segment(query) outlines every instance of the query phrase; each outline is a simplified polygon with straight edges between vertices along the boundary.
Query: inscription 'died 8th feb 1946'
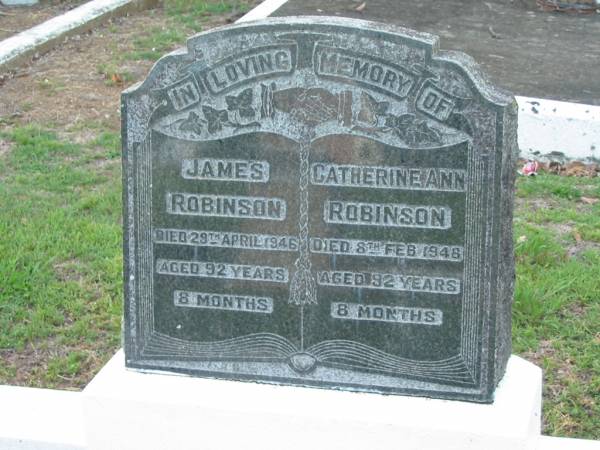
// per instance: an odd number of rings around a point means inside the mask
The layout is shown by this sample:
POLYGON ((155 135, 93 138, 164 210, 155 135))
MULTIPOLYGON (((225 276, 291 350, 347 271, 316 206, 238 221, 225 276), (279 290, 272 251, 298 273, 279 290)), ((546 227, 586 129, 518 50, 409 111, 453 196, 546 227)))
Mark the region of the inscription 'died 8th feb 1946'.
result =
POLYGON ((125 197, 125 271, 126 277, 125 350, 128 367, 184 372, 202 376, 491 402, 510 353, 510 308, 513 285, 511 223, 516 131, 515 103, 486 84, 468 56, 438 51, 434 36, 366 22, 332 18, 287 18, 227 27, 190 38, 187 53, 175 52, 160 59, 145 81, 122 94, 125 197))

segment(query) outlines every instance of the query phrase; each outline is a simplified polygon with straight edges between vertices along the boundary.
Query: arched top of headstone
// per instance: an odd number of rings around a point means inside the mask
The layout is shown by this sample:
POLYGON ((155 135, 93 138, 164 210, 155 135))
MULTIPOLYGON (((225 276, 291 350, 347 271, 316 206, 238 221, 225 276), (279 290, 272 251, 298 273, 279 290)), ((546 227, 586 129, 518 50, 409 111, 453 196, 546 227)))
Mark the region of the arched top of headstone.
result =
POLYGON ((346 18, 295 17, 269 19, 219 28, 193 36, 187 42, 187 47, 164 56, 155 64, 146 80, 124 92, 125 113, 129 116, 127 132, 128 140, 141 141, 150 127, 169 135, 194 140, 219 139, 230 134, 260 131, 280 134, 298 141, 339 133, 360 135, 399 147, 426 148, 449 146, 468 139, 483 124, 478 121, 485 110, 501 110, 513 100, 489 84, 471 57, 461 53, 438 50, 438 37, 394 26, 346 18))

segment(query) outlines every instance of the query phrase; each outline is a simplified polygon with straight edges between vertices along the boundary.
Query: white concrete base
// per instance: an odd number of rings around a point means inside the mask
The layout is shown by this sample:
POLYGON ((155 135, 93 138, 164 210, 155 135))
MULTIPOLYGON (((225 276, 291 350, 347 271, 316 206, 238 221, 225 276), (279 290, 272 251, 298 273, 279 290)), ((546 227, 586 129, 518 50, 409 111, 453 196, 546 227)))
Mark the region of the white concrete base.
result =
POLYGON ((600 441, 579 439, 565 438, 541 436, 534 450, 600 450, 600 441))
POLYGON ((82 417, 81 393, 75 392, 7 386, 0 385, 0 450, 81 450, 85 448, 82 417))
POLYGON ((115 448, 115 443, 120 443, 119 448, 147 450, 157 449, 280 450, 305 450, 309 448, 379 450, 440 450, 525 450, 534 449, 540 433, 542 376, 539 368, 515 355, 510 358, 506 375, 497 390, 495 404, 488 405, 411 397, 379 395, 186 377, 173 375, 141 373, 125 369, 123 352, 118 352, 83 391, 84 421, 88 450, 106 450, 115 448))

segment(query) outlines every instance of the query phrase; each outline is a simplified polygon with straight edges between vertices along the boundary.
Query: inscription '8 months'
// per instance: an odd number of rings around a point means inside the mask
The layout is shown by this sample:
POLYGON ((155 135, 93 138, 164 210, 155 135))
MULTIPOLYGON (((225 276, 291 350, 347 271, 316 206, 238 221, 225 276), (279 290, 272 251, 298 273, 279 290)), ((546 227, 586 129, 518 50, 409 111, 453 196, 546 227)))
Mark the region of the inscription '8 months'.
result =
MULTIPOLYGON (((407 167, 342 165, 317 162, 310 165, 310 183, 314 185, 348 188, 456 192, 465 192, 466 172, 460 169, 407 167)), ((452 225, 452 209, 445 205, 415 205, 400 203, 382 203, 324 199, 322 205, 323 223, 360 226, 435 229, 448 230, 452 225)), ((287 201, 277 197, 205 194, 192 192, 165 192, 166 212, 172 215, 282 221, 287 218, 287 201)), ((342 255, 364 257, 417 259, 436 261, 463 262, 463 247, 458 245, 309 236, 308 249, 313 254, 342 255)), ((364 271, 316 271, 315 276, 317 285, 342 288, 422 292, 451 295, 461 293, 461 279, 422 273, 383 273, 364 271)), ((278 252, 297 252, 301 244, 297 236, 278 235, 219 230, 156 228, 153 233, 154 243, 278 252)), ((248 282, 289 283, 290 275, 285 267, 245 264, 234 264, 218 261, 195 261, 160 259, 156 261, 156 272, 163 275, 244 280, 248 282)), ((260 160, 197 158, 181 160, 181 177, 192 182, 196 180, 233 183, 268 183, 271 178, 269 161, 260 160)), ((370 305, 347 302, 331 302, 331 317, 335 319, 438 326, 443 324, 442 310, 395 305, 370 305)), ((193 308, 269 314, 278 306, 271 297, 259 297, 242 292, 199 292, 175 290, 173 296, 175 306, 193 308)))

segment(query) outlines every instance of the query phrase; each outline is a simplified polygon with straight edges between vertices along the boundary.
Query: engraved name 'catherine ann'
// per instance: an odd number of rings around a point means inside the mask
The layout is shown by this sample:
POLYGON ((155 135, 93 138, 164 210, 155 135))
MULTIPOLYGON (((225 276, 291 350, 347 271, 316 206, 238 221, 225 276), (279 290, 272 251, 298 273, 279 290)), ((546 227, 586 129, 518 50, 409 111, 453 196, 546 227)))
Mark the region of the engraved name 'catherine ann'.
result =
POLYGON ((320 285, 356 288, 379 289, 400 291, 423 292, 445 294, 459 294, 461 284, 460 279, 431 276, 369 272, 335 271, 319 271, 317 274, 317 283, 320 285))
POLYGON ((181 174, 184 179, 209 180, 232 181, 247 182, 268 182, 269 178, 269 171, 270 167, 268 161, 225 159, 200 158, 196 159, 183 159, 181 174))
POLYGON ((435 309, 380 305, 365 305, 356 303, 340 302, 333 302, 331 305, 331 317, 338 319, 371 321, 428 325, 441 325, 443 321, 443 314, 441 310, 435 309))
POLYGON ((416 168, 410 167, 341 165, 324 163, 312 163, 311 168, 311 183, 317 185, 393 189, 416 190, 461 192, 465 191, 466 170, 441 168, 416 168))
POLYGON ((174 290, 174 305, 184 307, 234 311, 270 314, 273 312, 273 299, 268 297, 262 297, 243 295, 214 293, 174 290))
POLYGON ((414 205, 386 203, 368 203, 327 200, 324 205, 324 221, 327 223, 360 225, 437 229, 447 229, 451 227, 451 209, 444 206, 414 205))
POLYGON ((166 195, 167 212, 171 214, 190 215, 216 217, 259 219, 283 221, 286 216, 286 203, 283 199, 245 196, 211 195, 184 193, 174 193, 168 192, 166 195))
POLYGON ((287 283, 289 275, 287 268, 266 266, 223 263, 207 261, 195 261, 163 259, 158 259, 156 263, 156 273, 167 275, 198 277, 232 279, 254 281, 265 281, 281 283, 287 283))

